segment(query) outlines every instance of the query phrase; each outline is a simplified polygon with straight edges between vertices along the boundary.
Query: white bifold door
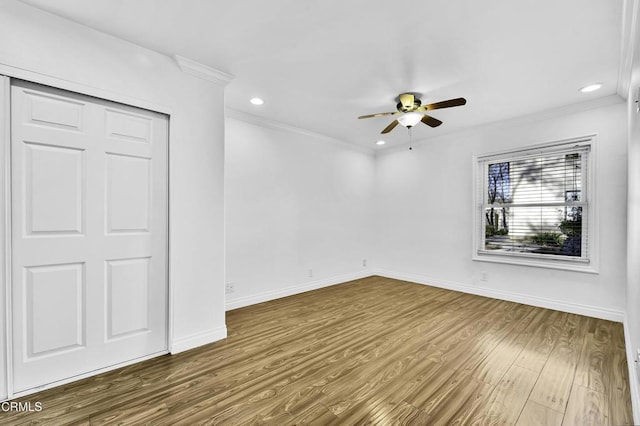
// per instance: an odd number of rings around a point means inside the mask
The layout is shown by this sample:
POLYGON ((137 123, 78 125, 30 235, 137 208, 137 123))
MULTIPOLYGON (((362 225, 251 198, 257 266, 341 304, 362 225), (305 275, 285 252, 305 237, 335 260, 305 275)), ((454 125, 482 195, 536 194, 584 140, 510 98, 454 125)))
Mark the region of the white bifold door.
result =
POLYGON ((20 81, 13 81, 11 90, 12 296, 12 341, 13 389, 16 393, 140 358, 165 352, 167 347, 168 282, 167 277, 168 177, 168 119, 164 115, 102 100, 20 81))

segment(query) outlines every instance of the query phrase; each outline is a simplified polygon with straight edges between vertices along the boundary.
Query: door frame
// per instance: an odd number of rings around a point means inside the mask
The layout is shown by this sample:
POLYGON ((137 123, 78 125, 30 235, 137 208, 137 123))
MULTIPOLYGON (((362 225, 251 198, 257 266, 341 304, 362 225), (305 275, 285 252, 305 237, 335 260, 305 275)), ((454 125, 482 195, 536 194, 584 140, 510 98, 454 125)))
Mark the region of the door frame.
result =
POLYGON ((174 331, 174 290, 171 263, 172 256, 171 245, 172 238, 171 213, 173 180, 172 175, 173 128, 171 124, 172 109, 166 106, 95 87, 73 82, 55 77, 10 66, 0 63, 0 152, 2 156, 0 163, 0 241, 5 242, 0 245, 0 305, 5 307, 5 317, 0 319, 0 371, 4 370, 6 381, 0 384, 0 401, 19 397, 132 364, 158 356, 156 354, 111 366, 23 392, 13 392, 12 338, 11 251, 11 163, 10 105, 11 79, 18 79, 55 88, 148 110, 166 115, 168 118, 167 147, 167 282, 168 288, 166 348, 165 353, 171 353, 174 331))
POLYGON ((10 184, 9 167, 11 159, 10 154, 10 136, 10 79, 0 74, 0 153, 2 154, 0 164, 0 224, 0 282, 0 304, 4 309, 4 315, 0 320, 0 370, 6 379, 0 386, 0 401, 5 396, 10 397, 12 388, 12 372, 9 355, 12 351, 10 336, 11 319, 10 290, 8 283, 10 282, 10 270, 11 260, 10 255, 11 237, 10 210, 10 184))

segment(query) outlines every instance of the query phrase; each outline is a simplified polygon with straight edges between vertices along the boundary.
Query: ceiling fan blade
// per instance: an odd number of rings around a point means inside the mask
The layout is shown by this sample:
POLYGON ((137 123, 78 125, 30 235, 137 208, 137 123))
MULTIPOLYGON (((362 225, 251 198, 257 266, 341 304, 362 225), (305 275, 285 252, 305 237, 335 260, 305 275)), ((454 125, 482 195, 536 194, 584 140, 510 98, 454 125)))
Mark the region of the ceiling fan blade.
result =
POLYGON ((363 119, 368 118, 385 116, 390 115, 395 115, 400 113, 396 111, 397 112, 389 112, 372 114, 360 116, 359 115, 358 119, 363 119))
POLYGON ((390 132, 392 130, 399 124, 398 120, 395 120, 387 126, 381 133, 381 134, 385 134, 390 132))
POLYGON ((402 105, 404 109, 409 109, 413 108, 415 100, 415 98, 413 94, 408 93, 404 93, 399 95, 399 100, 402 105))
POLYGON ((425 114, 422 118, 421 121, 425 124, 433 128, 434 128, 442 124, 442 121, 439 120, 435 118, 425 114))
POLYGON ((431 104, 426 105, 423 107, 427 110, 446 108, 465 105, 466 103, 466 99, 462 98, 454 98, 456 99, 452 99, 431 104))

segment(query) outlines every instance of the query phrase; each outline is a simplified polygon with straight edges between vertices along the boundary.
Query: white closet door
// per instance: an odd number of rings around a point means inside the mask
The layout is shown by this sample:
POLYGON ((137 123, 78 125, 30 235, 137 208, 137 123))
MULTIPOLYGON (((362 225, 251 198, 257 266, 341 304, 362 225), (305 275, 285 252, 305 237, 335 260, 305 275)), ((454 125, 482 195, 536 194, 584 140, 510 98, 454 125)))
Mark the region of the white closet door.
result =
POLYGON ((11 91, 12 245, 12 300, 14 392, 19 392, 134 359, 164 352, 167 346, 167 305, 168 119, 160 114, 29 83, 14 81, 11 91))

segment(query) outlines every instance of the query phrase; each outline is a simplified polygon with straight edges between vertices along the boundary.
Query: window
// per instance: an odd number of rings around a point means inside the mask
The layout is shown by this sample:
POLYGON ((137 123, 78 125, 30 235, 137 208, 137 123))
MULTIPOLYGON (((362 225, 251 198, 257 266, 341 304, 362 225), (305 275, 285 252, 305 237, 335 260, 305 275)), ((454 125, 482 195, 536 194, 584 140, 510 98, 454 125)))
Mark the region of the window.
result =
POLYGON ((592 244, 593 198, 592 184, 590 185, 592 138, 582 138, 533 148, 478 157, 476 167, 476 236, 474 244, 474 259, 595 272, 594 258, 591 248, 592 244))

